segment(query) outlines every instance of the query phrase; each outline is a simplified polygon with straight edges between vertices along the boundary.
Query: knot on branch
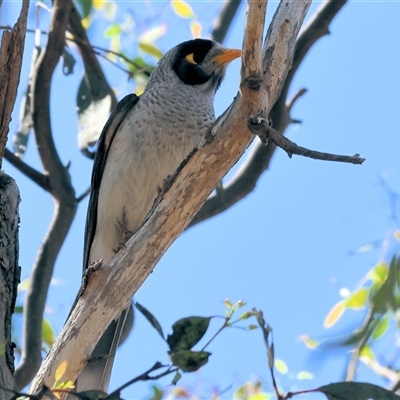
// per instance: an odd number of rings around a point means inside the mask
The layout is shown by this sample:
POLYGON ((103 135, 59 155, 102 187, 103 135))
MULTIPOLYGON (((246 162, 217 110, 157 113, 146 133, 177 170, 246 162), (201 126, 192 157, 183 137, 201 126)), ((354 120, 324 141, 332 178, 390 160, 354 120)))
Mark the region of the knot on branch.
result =
POLYGON ((260 76, 256 75, 251 75, 244 80, 243 84, 247 86, 250 90, 255 91, 259 91, 262 83, 263 83, 263 79, 260 76))

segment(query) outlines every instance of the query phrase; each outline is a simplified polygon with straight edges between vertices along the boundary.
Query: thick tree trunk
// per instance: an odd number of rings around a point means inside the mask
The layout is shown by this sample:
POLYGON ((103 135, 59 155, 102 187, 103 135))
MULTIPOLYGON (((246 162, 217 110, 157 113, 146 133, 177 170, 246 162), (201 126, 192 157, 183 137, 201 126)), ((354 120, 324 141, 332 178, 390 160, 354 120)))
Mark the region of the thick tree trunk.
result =
POLYGON ((18 237, 19 219, 18 208, 20 200, 19 190, 14 180, 3 172, 0 172, 0 321, 4 324, 0 324, 0 399, 9 399, 14 395, 2 388, 14 389, 14 356, 13 351, 14 345, 11 339, 11 321, 14 310, 16 300, 18 283, 20 282, 20 268, 18 265, 18 237))

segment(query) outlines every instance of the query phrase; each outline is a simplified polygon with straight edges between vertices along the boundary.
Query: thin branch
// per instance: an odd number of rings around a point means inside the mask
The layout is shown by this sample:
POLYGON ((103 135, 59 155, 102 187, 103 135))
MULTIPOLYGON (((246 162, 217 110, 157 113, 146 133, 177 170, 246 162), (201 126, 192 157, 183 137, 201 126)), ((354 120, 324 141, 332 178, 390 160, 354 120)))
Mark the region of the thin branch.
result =
POLYGON ((16 168, 27 177, 43 189, 48 192, 52 191, 51 190, 48 177, 27 164, 20 158, 16 156, 16 155, 6 148, 5 149, 4 158, 12 165, 16 168))
POLYGON ((118 102, 114 92, 105 77, 104 73, 98 60, 95 54, 87 36, 85 28, 82 25, 82 19, 79 13, 74 4, 72 4, 71 10, 69 16, 69 28, 73 35, 80 51, 85 67, 85 69, 89 70, 101 78, 105 83, 108 87, 108 90, 111 96, 112 102, 112 108, 114 108, 118 102))
POLYGON ((35 374, 41 363, 42 327, 42 321, 46 299, 56 259, 74 218, 77 205, 68 170, 61 162, 54 144, 50 122, 50 96, 52 75, 63 51, 69 12, 71 5, 71 0, 55 0, 53 6, 47 46, 40 55, 34 67, 32 82, 32 100, 34 131, 38 150, 45 173, 48 177, 48 184, 52 195, 55 201, 55 207, 52 221, 45 238, 40 248, 30 277, 31 283, 28 290, 24 310, 23 345, 21 361, 15 373, 15 379, 17 390, 21 389, 29 383, 35 374))
MULTIPOLYGON (((287 100, 289 89, 293 79, 298 69, 311 47, 322 37, 329 32, 329 25, 346 2, 346 0, 330 0, 323 3, 310 20, 300 34, 296 42, 294 60, 286 78, 285 82, 278 98, 270 113, 270 117, 274 128, 283 134, 291 123, 297 123, 300 121, 292 119, 290 112, 294 102, 298 100, 299 94, 294 98, 287 100)), ((219 194, 212 195, 202 207, 189 226, 190 227, 215 216, 225 211, 244 198, 254 190, 258 181, 261 176, 270 166, 271 161, 277 147, 272 141, 265 145, 258 141, 253 147, 250 153, 241 168, 234 176, 229 183, 222 187, 219 194)))
POLYGON ((77 203, 79 203, 83 200, 89 195, 91 191, 91 187, 89 185, 88 189, 84 190, 86 191, 81 194, 81 195, 76 198, 77 203))
POLYGON ((214 22, 214 26, 211 35, 211 39, 216 41, 220 43, 224 42, 226 35, 232 23, 234 18, 236 15, 242 0, 229 0, 224 2, 221 10, 217 18, 214 22))
POLYGON ((155 371, 166 366, 158 362, 156 362, 153 367, 146 371, 142 374, 130 380, 109 394, 108 397, 113 398, 116 396, 119 398, 120 396, 120 392, 129 386, 135 383, 140 381, 144 381, 157 380, 174 372, 178 372, 178 368, 172 368, 170 367, 165 371, 154 376, 152 376, 149 374, 155 371))
POLYGON ((287 138, 271 127, 269 125, 262 116, 249 119, 249 127, 255 135, 259 136, 263 144, 266 143, 270 140, 276 145, 286 151, 286 152, 291 159, 293 154, 320 160, 342 162, 356 164, 361 164, 366 160, 357 154, 353 156, 338 155, 329 153, 324 153, 312 150, 299 146, 287 138))

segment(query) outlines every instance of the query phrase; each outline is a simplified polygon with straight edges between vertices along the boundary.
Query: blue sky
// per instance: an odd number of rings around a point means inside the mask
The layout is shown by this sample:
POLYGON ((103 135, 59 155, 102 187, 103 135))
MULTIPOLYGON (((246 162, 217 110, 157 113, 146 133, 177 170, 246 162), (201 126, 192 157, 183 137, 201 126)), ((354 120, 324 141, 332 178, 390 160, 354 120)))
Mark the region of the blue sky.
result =
MULTIPOLYGON (((333 22, 330 35, 319 41, 306 58, 292 85, 292 93, 305 86, 309 92, 293 108, 293 116, 304 122, 288 129, 288 137, 300 145, 317 150, 350 155, 359 153, 368 160, 361 166, 324 162, 294 156, 291 160, 283 151, 277 151, 270 168, 261 178, 255 191, 244 200, 223 214, 187 231, 174 243, 137 294, 136 299, 154 313, 167 333, 178 318, 193 315, 220 315, 224 313, 223 299, 245 300, 249 307, 262 308, 266 320, 273 327, 276 357, 284 360, 289 369, 288 375, 277 374, 279 383, 284 390, 316 387, 342 378, 347 356, 345 352, 335 352, 318 364, 310 359, 310 351, 299 341, 302 334, 320 338, 344 332, 359 323, 362 313, 348 312, 337 326, 327 331, 323 326, 324 317, 340 298, 339 290, 344 287, 354 291, 368 271, 388 252, 382 247, 356 255, 349 254, 364 244, 390 237, 395 225, 391 215, 388 196, 380 183, 382 176, 394 191, 400 191, 400 137, 399 133, 400 53, 397 49, 400 2, 352 2, 346 5, 333 22), (304 369, 315 374, 311 381, 297 381, 294 376, 304 369)), ((263 380, 265 390, 271 391, 266 355, 260 331, 247 332, 233 329, 221 334, 208 349, 213 353, 208 364, 197 373, 184 375, 181 383, 200 394, 205 388, 237 386, 257 376, 263 380)), ((71 175, 78 195, 88 187, 92 164, 77 150, 75 99, 83 68, 78 62, 74 75, 66 77, 57 69, 54 78, 52 109, 52 122, 58 149, 64 162, 71 161, 71 175)), ((55 282, 50 291, 47 316, 59 332, 80 284, 83 231, 87 202, 83 202, 56 264, 55 282)), ((20 263, 23 278, 27 278, 38 248, 51 218, 53 204, 50 197, 5 162, 4 170, 16 179, 21 191, 20 263)), ((156 361, 167 362, 166 346, 142 316, 138 315, 135 330, 118 353, 111 390, 147 369, 156 361)), ((140 24, 150 29, 166 20, 167 32, 157 43, 163 51, 190 37, 189 23, 174 16, 168 4, 155 2, 118 2, 120 19, 131 8, 140 24)), ((240 63, 236 60, 229 68, 227 77, 217 96, 215 107, 217 116, 230 104, 238 89, 240 63)), ((203 26, 203 35, 207 36, 221 2, 196 2, 191 4, 203 26)), ((243 4, 225 43, 229 47, 241 47, 246 9, 243 4)), ((124 75, 108 64, 103 65, 120 98, 134 89, 124 75)), ((90 32, 92 43, 107 46, 103 33, 106 25, 95 21, 90 32)), ((149 391, 150 384, 141 384, 124 391, 124 398, 144 398, 149 391)), ((2 20, 10 22, 19 8, 19 2, 4 2, 2 20)), ((41 169, 34 142, 31 137, 25 161, 41 169)), ((377 378, 362 366, 358 378, 384 385, 385 381, 377 378)), ((26 84, 31 51, 27 48, 21 83, 26 84)), ((31 5, 29 27, 35 28, 34 10, 31 5)), ((270 20, 277 3, 271 1, 268 12, 270 20)), ((11 134, 15 131, 18 109, 11 127, 11 134)), ((211 329, 217 329, 220 319, 211 323, 211 329)), ((321 4, 317 2, 311 8, 310 14, 321 4)), ((44 15, 41 28, 47 28, 44 15)), ((323 397, 309 395, 310 400, 323 397)), ((232 390, 223 396, 231 398, 232 390)))

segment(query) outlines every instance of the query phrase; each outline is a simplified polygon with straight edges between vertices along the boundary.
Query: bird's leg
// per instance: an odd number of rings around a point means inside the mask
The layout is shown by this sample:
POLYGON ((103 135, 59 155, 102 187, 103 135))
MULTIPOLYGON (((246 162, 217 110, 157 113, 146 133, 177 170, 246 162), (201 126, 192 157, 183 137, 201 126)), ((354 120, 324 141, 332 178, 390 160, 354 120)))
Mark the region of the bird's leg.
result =
POLYGON ((89 280, 93 273, 100 269, 103 264, 103 260, 101 259, 92 263, 84 270, 83 274, 82 281, 78 296, 80 297, 84 292, 88 284, 89 280))
POLYGON ((133 232, 131 231, 128 230, 124 231, 118 243, 118 246, 114 249, 112 250, 116 253, 123 248, 126 248, 126 243, 130 238, 133 234, 133 232))

